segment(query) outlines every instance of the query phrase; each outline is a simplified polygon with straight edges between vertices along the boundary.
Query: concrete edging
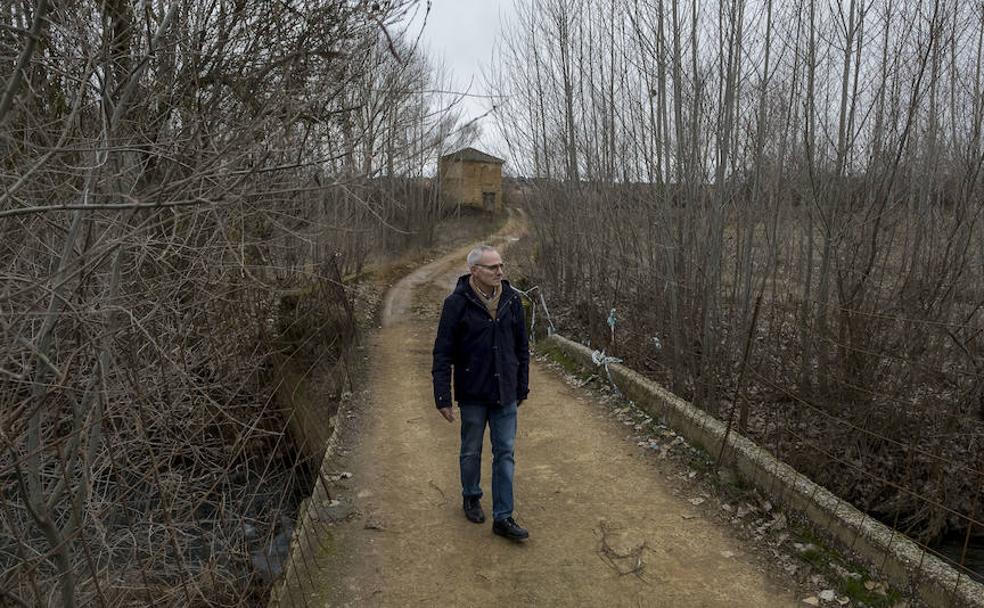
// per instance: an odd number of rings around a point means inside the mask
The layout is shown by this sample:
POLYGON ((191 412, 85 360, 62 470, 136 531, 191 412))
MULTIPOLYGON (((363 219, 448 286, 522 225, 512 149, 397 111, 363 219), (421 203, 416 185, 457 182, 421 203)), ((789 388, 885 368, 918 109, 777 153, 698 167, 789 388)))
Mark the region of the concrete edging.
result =
MULTIPOLYGON (((952 608, 955 600, 968 607, 984 608, 984 586, 956 570, 937 557, 924 551, 912 540, 869 516, 772 456, 769 452, 732 429, 723 459, 749 482, 786 507, 800 513, 827 531, 844 547, 881 572, 898 588, 915 590, 923 601, 935 608, 952 608)), ((619 364, 609 364, 610 375, 622 393, 650 415, 660 419, 692 443, 698 445, 711 454, 719 453, 726 428, 724 423, 631 369, 619 364)), ((595 368, 591 349, 554 333, 542 342, 558 348, 583 367, 595 368)))

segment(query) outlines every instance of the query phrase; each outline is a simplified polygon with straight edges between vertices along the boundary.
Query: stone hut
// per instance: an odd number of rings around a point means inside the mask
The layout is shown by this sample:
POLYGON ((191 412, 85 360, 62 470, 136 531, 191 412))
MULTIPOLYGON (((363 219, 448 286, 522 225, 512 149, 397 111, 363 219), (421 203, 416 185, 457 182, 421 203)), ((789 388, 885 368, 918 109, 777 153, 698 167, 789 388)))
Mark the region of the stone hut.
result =
POLYGON ((468 147, 441 157, 439 163, 439 174, 442 191, 446 201, 456 204, 471 206, 494 212, 501 211, 503 207, 502 192, 502 166, 505 161, 470 147, 468 147))

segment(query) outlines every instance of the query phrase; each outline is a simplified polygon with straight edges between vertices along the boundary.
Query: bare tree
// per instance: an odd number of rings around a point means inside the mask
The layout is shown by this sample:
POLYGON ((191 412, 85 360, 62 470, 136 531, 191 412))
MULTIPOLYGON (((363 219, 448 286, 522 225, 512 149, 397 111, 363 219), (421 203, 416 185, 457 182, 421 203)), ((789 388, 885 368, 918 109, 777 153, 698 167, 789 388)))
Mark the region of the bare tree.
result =
POLYGON ((981 429, 984 280, 981 269, 982 55, 981 6, 944 0, 824 3, 813 0, 723 1, 717 3, 584 0, 561 10, 551 3, 524 4, 502 50, 493 85, 510 100, 498 111, 499 126, 535 186, 528 198, 538 251, 537 280, 584 338, 633 362, 712 413, 728 414, 737 397, 743 402, 739 426, 862 508, 922 540, 938 539, 948 531, 966 531, 982 518, 979 484, 980 445, 956 429, 981 429), (562 177, 547 170, 546 158, 568 169, 562 177), (742 390, 753 399, 736 396, 742 369, 748 371, 742 390), (614 344, 606 321, 616 308, 614 344), (751 322, 761 293, 758 323, 751 322), (743 347, 753 335, 746 361, 743 347))
POLYGON ((6 66, 0 97, 0 490, 0 602, 21 605, 239 605, 263 602, 277 567, 270 555, 312 483, 308 459, 318 446, 302 446, 303 431, 289 406, 299 379, 322 369, 329 401, 351 388, 345 374, 347 352, 356 336, 356 287, 346 280, 373 258, 428 242, 444 211, 435 190, 422 178, 456 128, 456 114, 437 94, 441 79, 402 31, 413 2, 354 2, 169 1, 153 3, 39 0, 7 4, 0 16, 0 55, 6 66))

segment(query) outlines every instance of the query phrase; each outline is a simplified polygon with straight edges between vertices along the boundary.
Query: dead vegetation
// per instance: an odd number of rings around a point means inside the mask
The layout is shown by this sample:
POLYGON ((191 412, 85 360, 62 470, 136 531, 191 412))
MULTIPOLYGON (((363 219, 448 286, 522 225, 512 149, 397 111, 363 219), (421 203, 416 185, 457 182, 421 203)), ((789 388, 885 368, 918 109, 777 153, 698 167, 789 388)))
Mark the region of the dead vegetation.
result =
POLYGON ((356 292, 346 280, 370 261, 429 242, 443 213, 438 195, 420 175, 449 136, 456 117, 425 92, 437 77, 399 28, 413 2, 67 2, 41 0, 10 4, 0 17, 0 59, 7 65, 0 100, 0 601, 5 605, 238 605, 262 603, 286 549, 296 508, 313 483, 289 431, 293 414, 278 397, 290 379, 337 368, 324 400, 340 399, 347 388, 344 364, 355 335, 356 292))
POLYGON ((818 2, 615 2, 539 0, 521 12, 491 82, 510 100, 499 117, 514 157, 528 160, 518 181, 535 227, 532 282, 541 285, 558 327, 650 374, 707 410, 715 413, 855 504, 924 543, 954 532, 964 541, 953 562, 962 563, 984 520, 984 235, 981 227, 984 100, 981 87, 984 13, 979 5, 945 1, 823 4, 818 2))

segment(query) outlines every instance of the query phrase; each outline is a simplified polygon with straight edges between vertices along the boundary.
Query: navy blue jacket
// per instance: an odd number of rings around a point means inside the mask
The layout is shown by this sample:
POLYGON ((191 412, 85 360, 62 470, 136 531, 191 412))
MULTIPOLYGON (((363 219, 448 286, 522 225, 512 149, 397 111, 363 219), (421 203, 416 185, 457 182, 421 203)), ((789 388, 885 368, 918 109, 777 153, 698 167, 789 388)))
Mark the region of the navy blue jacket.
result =
POLYGON ((434 347, 432 373, 436 408, 443 408, 452 406, 451 391, 452 367, 454 382, 454 399, 460 403, 479 403, 493 406, 524 400, 528 394, 529 358, 528 341, 523 307, 518 292, 502 280, 502 292, 497 309, 497 317, 493 320, 485 306, 469 285, 469 274, 458 278, 457 286, 444 302, 434 347))

